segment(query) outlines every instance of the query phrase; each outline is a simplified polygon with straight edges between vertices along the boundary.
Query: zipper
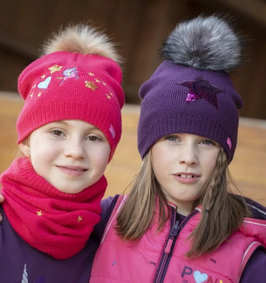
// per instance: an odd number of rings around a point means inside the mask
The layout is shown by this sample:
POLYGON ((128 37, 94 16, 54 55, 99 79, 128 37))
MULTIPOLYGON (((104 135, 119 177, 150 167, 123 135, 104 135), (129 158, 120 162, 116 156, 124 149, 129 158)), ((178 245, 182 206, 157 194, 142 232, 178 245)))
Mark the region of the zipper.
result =
POLYGON ((184 219, 184 221, 179 226, 179 221, 176 221, 176 213, 175 209, 171 207, 172 212, 171 223, 171 228, 161 259, 157 270, 155 278, 154 283, 159 283, 163 282, 171 259, 176 241, 180 232, 191 218, 196 214, 198 213, 198 210, 194 211, 184 219))
POLYGON ((161 279, 163 275, 166 265, 169 254, 173 243, 174 238, 178 231, 178 226, 179 222, 177 221, 176 220, 176 212, 174 211, 175 209, 171 207, 171 212, 172 210, 171 217, 171 227, 169 235, 165 246, 164 251, 159 264, 156 274, 155 278, 154 283, 158 283, 161 282, 161 279))

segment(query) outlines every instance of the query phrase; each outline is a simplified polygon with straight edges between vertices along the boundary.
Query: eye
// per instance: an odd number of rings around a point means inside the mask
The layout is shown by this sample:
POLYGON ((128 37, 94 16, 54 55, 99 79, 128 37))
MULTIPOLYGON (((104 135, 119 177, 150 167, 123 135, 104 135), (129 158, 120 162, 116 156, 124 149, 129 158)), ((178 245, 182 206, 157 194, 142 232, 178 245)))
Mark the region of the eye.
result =
POLYGON ((102 141, 104 140, 99 136, 95 135, 94 135, 90 135, 85 139, 93 142, 102 141))
POLYGON ((51 133, 52 135, 57 137, 61 137, 65 135, 63 132, 63 131, 56 129, 54 130, 52 130, 51 133))
POLYGON ((163 139, 168 140, 172 142, 175 142, 180 140, 178 136, 176 135, 169 135, 167 136, 163 139))
POLYGON ((204 140, 202 140, 201 143, 207 145, 212 145, 217 146, 217 143, 215 141, 208 139, 204 140))

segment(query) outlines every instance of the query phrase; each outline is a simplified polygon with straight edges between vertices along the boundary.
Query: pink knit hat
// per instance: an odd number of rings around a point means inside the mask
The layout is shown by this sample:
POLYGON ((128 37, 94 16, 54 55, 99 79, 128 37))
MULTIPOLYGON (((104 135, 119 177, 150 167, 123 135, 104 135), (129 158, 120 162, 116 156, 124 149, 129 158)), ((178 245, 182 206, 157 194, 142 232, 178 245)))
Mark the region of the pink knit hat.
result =
POLYGON ((111 158, 120 139, 121 135, 121 109, 124 103, 124 93, 121 86, 122 76, 121 69, 117 62, 119 62, 119 57, 116 53, 113 46, 108 40, 107 36, 88 26, 78 25, 79 26, 70 27, 56 35, 46 45, 45 50, 46 54, 32 63, 23 70, 18 79, 18 86, 19 92, 25 101, 24 106, 19 116, 17 121, 18 143, 22 142, 29 134, 38 128, 48 123, 61 120, 73 119, 85 121, 99 128, 105 135, 111 147, 110 159, 111 158))

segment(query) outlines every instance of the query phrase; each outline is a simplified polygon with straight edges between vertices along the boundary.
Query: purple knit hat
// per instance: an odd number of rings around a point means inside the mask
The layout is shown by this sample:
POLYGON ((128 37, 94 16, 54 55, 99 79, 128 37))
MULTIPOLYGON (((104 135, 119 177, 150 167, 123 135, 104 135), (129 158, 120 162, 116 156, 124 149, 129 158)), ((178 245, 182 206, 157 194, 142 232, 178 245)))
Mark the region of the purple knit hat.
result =
POLYGON ((226 22, 214 16, 208 18, 199 17, 193 20, 179 24, 169 37, 162 50, 162 56, 166 59, 157 69, 151 77, 141 86, 139 94, 142 100, 138 131, 138 150, 143 158, 156 141, 166 135, 174 133, 188 133, 203 136, 217 141, 224 149, 227 155, 229 164, 232 160, 237 143, 238 123, 239 118, 238 111, 242 106, 242 99, 236 91, 227 73, 239 64, 240 52, 240 45, 238 39, 226 22))

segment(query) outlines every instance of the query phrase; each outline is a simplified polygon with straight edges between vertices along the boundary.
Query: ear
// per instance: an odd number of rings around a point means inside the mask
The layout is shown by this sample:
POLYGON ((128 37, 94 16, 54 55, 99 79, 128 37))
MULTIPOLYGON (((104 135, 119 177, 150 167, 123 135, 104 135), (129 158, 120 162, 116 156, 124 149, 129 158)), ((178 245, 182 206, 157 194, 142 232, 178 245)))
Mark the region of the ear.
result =
POLYGON ((30 157, 30 146, 28 142, 26 141, 24 141, 19 144, 20 149, 25 156, 30 157))

